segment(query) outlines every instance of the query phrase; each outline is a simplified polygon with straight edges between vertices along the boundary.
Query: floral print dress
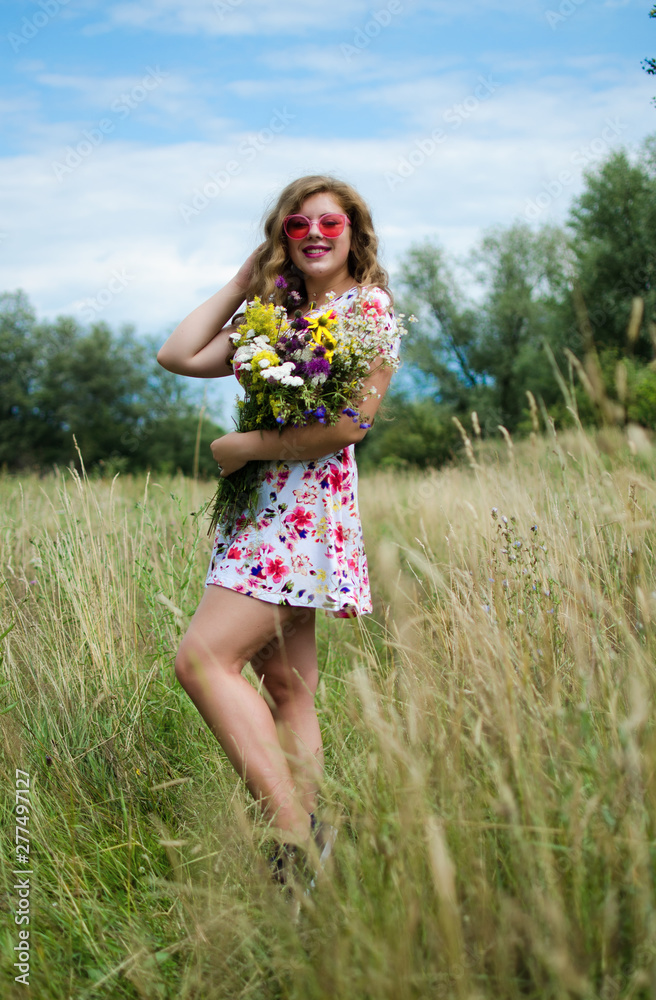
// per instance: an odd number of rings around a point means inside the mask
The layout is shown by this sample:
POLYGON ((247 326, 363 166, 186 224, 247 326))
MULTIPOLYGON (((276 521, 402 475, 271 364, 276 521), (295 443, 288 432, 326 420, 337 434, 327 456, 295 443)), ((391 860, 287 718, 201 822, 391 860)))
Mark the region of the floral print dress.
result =
MULTIPOLYGON (((336 617, 353 617, 373 611, 357 494, 358 477, 353 443, 338 451, 308 462, 270 460, 259 495, 257 523, 241 527, 239 521, 228 537, 218 526, 205 585, 218 585, 270 603, 319 608, 336 617)), ((389 333, 389 353, 398 358, 400 338, 396 335, 396 320, 386 293, 376 288, 375 299, 383 326, 389 333)), ((348 313, 360 291, 357 286, 332 300, 330 308, 348 313)), ((325 305, 313 312, 325 311, 325 305)))

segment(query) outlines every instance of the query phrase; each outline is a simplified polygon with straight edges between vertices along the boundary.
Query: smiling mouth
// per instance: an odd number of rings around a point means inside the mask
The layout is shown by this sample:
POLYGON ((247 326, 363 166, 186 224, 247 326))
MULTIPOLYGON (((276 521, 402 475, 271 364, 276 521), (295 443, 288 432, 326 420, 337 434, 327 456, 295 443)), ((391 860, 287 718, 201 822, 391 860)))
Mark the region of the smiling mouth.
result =
POLYGON ((330 247, 318 246, 313 246, 311 247, 307 247, 301 252, 307 257, 313 258, 322 256, 330 250, 330 247))

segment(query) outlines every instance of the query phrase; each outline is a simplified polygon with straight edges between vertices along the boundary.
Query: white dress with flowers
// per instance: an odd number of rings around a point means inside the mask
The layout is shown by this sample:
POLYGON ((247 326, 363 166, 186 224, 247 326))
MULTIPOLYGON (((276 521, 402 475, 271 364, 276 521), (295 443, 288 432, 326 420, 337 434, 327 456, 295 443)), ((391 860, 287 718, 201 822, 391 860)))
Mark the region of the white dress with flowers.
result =
MULTIPOLYGON (((373 611, 357 496, 358 477, 353 444, 310 462, 270 460, 259 495, 257 523, 235 528, 228 537, 217 527, 206 584, 221 586, 270 603, 319 608, 336 617, 352 617, 373 611)), ((398 358, 400 338, 396 334, 396 320, 386 293, 376 289, 375 298, 383 327, 389 334, 389 353, 398 358)), ((359 290, 355 287, 331 301, 330 307, 345 314, 353 305, 359 290)), ((312 312, 320 313, 325 306, 312 312)))

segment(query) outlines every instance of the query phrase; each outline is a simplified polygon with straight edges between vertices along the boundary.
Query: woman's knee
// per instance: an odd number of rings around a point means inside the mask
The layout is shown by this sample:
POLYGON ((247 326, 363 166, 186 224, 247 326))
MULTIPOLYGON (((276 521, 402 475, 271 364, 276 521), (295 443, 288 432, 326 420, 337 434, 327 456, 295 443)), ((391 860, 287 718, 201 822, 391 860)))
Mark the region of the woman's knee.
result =
POLYGON ((305 700, 313 702, 318 684, 318 671, 309 670, 301 676, 292 670, 288 670, 283 673, 276 673, 264 676, 264 684, 276 707, 280 709, 289 704, 305 700))
POLYGON ((228 664, 223 662, 214 655, 204 651, 195 643, 186 638, 184 638, 179 648, 175 660, 175 674, 177 679, 186 690, 201 683, 203 679, 210 674, 214 674, 228 668, 228 664))
POLYGON ((185 690, 192 682, 197 672, 184 644, 180 646, 175 658, 175 677, 185 690))

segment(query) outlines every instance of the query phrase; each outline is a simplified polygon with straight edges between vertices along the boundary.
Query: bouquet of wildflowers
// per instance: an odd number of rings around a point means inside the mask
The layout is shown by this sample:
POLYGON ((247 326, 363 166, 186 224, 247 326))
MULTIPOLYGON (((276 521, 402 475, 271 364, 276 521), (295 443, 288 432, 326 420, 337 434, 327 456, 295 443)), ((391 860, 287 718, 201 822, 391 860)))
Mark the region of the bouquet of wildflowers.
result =
MULTIPOLYGON (((259 297, 248 303, 240 328, 229 336, 236 348, 231 362, 238 380, 245 390, 245 398, 238 401, 237 431, 281 429, 287 426, 299 427, 316 422, 333 426, 344 412, 363 428, 371 426, 355 407, 362 396, 364 379, 370 374, 370 365, 376 360, 396 368, 399 362, 390 352, 389 333, 381 322, 384 311, 373 293, 367 293, 355 301, 348 314, 342 315, 330 307, 319 316, 305 317, 297 310, 291 322, 284 307, 262 303, 259 297)), ((251 461, 229 476, 220 478, 213 500, 210 534, 220 522, 226 532, 234 526, 238 518, 243 525, 256 520, 256 504, 266 462, 251 461)), ((276 281, 277 287, 287 287, 281 275, 276 281)), ((399 324, 396 335, 406 332, 399 324)))

